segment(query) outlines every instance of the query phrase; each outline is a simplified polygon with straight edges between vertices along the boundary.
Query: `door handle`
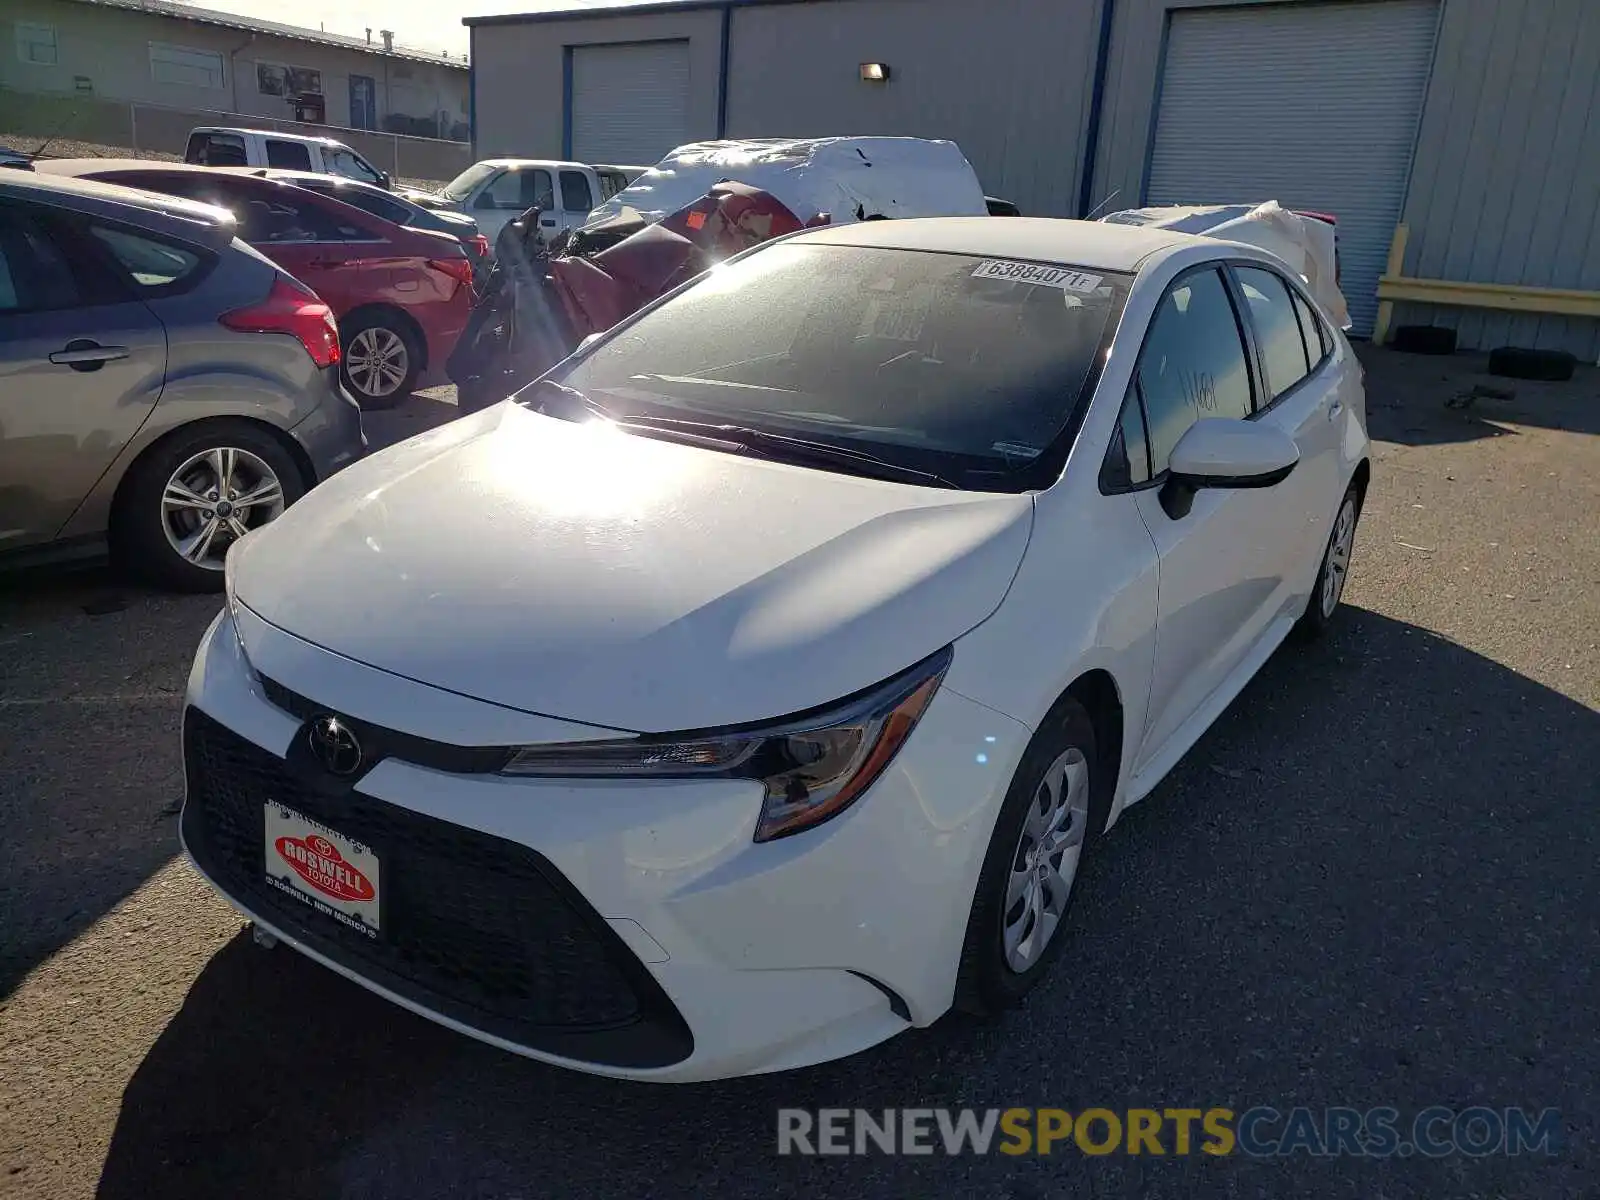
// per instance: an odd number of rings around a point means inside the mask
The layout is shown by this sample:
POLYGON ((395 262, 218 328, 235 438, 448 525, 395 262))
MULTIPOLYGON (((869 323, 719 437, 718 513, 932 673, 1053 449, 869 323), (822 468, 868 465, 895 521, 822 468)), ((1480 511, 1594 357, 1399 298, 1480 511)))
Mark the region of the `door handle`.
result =
POLYGON ((68 343, 66 347, 49 355, 49 361, 58 365, 67 365, 78 371, 96 370, 106 362, 126 358, 130 352, 127 347, 115 346, 104 346, 86 339, 79 339, 68 343))
POLYGON ((344 258, 326 257, 320 257, 311 259, 311 265, 318 267, 334 267, 346 265, 348 260, 344 258))
POLYGON ((543 218, 540 222, 541 227, 548 228, 556 228, 558 222, 553 218, 543 218))
POLYGON ((1344 409, 1344 404, 1340 401, 1336 401, 1331 406, 1328 413, 1328 420, 1333 421, 1341 415, 1344 409))

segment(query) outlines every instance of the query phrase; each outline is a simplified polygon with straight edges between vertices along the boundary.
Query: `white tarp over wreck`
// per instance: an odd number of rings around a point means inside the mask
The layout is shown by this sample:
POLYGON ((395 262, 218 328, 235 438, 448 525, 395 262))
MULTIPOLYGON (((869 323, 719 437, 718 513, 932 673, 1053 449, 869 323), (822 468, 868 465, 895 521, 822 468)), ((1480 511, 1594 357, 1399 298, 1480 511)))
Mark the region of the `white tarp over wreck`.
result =
POLYGON ((880 215, 887 218, 987 214, 985 198, 975 172, 955 142, 901 137, 831 137, 799 140, 721 140, 682 145, 590 214, 585 227, 611 220, 631 207, 648 221, 656 221, 703 196, 718 182, 732 181, 769 192, 807 224, 825 212, 836 225, 880 215))
POLYGON ((1323 220, 1299 215, 1272 201, 1256 205, 1174 206, 1124 210, 1100 218, 1104 222, 1162 228, 1243 243, 1266 249, 1284 260, 1300 277, 1311 294, 1340 328, 1349 331, 1351 324, 1346 302, 1338 283, 1336 265, 1336 236, 1334 226, 1323 220))

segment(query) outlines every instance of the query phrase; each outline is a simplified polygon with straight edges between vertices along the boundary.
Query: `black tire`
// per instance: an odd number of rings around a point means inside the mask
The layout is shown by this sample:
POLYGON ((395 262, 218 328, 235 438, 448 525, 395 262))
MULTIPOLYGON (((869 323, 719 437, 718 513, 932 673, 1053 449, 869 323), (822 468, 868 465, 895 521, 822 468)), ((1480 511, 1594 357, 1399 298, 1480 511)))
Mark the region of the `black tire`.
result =
POLYGON ((1577 360, 1573 354, 1563 351, 1540 350, 1512 347, 1502 347, 1491 351, 1488 364, 1488 373, 1499 376, 1540 381, 1566 381, 1572 378, 1577 360))
POLYGON ((1085 707, 1069 695, 1057 702, 1029 743, 998 815, 977 885, 963 945, 955 999, 956 1009, 978 1016, 991 1015, 1015 1006, 1044 978, 1066 939, 1066 923, 1079 891, 1082 866, 1107 820, 1112 791, 1102 773, 1116 767, 1098 762, 1096 730, 1085 707), (1088 806, 1078 867, 1054 932, 1031 965, 1020 973, 1007 961, 1004 939, 1007 891, 1014 863, 1018 861, 1025 825, 1047 770, 1063 755, 1075 750, 1082 754, 1087 770, 1088 806))
MULTIPOLYGON (((169 481, 186 462, 213 448, 229 447, 248 452, 267 465, 279 481, 283 509, 302 497, 307 483, 293 457, 271 432, 242 418, 202 421, 169 435, 147 450, 131 467, 118 492, 110 522, 109 537, 114 560, 120 568, 161 589, 186 592, 219 592, 223 587, 223 570, 188 562, 167 539, 163 498, 169 481)), ((253 529, 251 510, 242 509, 246 526, 253 529)))
POLYGON ((1457 346, 1457 331, 1447 327, 1416 325, 1401 325, 1393 330, 1390 346, 1396 351, 1415 354, 1447 356, 1454 354, 1457 346))
POLYGON ((1344 572, 1346 579, 1362 506, 1361 489, 1353 482, 1342 498, 1335 517, 1306 609, 1295 626, 1294 633, 1302 641, 1315 641, 1326 635, 1336 618, 1342 601, 1345 579, 1337 581, 1331 607, 1326 602, 1328 575, 1335 561, 1334 544, 1341 535, 1341 526, 1347 506, 1351 513, 1348 545, 1344 557, 1344 572))
POLYGON ((381 410, 402 403, 413 391, 422 366, 423 350, 416 333, 409 321, 400 315, 379 310, 354 313, 350 321, 341 323, 342 377, 345 385, 363 409, 381 410), (361 334, 373 329, 394 336, 404 347, 405 363, 402 377, 392 391, 380 394, 366 390, 350 372, 351 351, 361 334))

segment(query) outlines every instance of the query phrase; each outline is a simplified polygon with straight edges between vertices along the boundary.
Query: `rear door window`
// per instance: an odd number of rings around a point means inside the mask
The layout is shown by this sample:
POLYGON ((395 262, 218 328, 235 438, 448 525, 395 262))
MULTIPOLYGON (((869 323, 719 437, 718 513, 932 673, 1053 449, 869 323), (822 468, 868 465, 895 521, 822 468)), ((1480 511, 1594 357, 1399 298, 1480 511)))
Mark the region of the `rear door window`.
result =
POLYGON ((0 316, 72 308, 84 303, 83 294, 66 257, 38 222, 21 209, 0 208, 0 316))
POLYGON ((302 143, 269 138, 265 142, 268 165, 272 168, 310 171, 312 166, 309 148, 302 143))
POLYGON ((1307 350, 1287 285, 1276 273, 1263 268, 1236 266, 1234 272, 1244 296, 1252 327, 1261 352, 1271 398, 1275 399, 1299 382, 1308 374, 1310 362, 1320 357, 1320 353, 1308 360, 1307 350))
POLYGON ((591 210, 594 204, 588 180, 582 172, 567 170, 559 172, 563 209, 572 213, 585 213, 591 210))

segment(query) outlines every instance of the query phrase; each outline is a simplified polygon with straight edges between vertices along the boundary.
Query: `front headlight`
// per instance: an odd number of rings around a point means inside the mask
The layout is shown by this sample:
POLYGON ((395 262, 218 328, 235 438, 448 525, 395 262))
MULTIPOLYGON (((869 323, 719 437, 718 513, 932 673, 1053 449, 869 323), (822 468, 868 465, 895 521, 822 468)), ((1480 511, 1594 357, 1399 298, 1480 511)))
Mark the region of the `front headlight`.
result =
POLYGON ((651 735, 616 740, 531 746, 516 752, 502 771, 510 775, 559 777, 742 778, 762 781, 766 792, 754 840, 761 843, 818 825, 848 808, 882 773, 914 729, 940 685, 953 655, 948 647, 914 667, 870 689, 823 709, 766 725, 687 734, 651 735))

